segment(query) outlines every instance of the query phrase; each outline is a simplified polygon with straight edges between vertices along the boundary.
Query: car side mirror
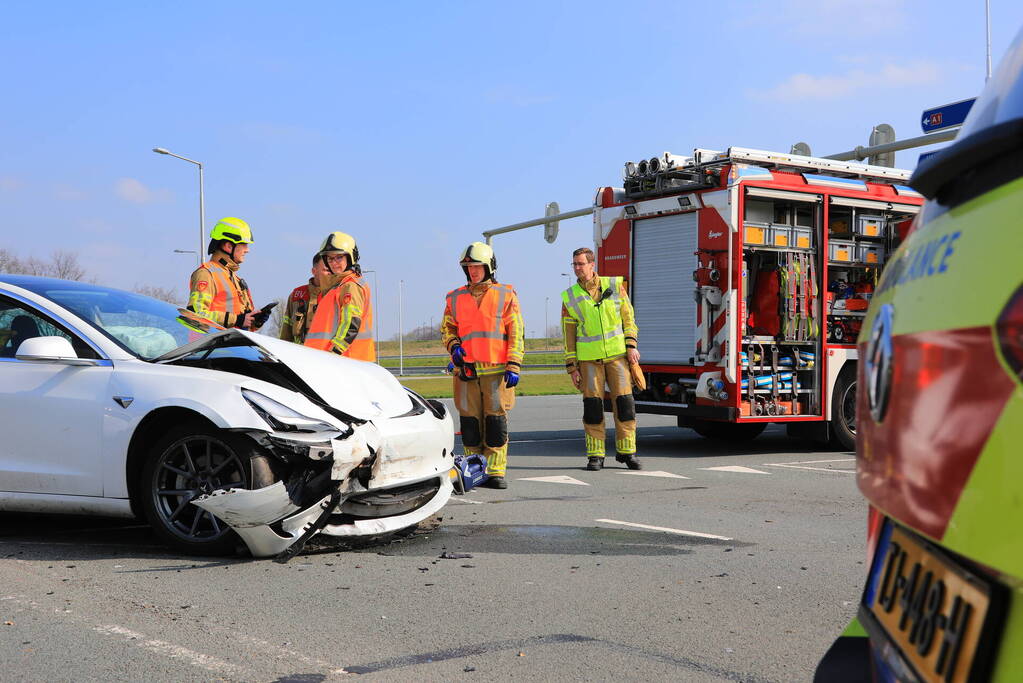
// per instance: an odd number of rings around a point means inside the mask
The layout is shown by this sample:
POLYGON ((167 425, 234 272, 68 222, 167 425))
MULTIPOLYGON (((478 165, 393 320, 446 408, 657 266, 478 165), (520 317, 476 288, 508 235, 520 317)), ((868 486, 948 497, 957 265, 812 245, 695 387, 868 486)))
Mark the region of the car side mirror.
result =
POLYGON ((43 362, 85 366, 98 365, 98 360, 79 358, 74 350, 70 341, 63 337, 57 336, 42 336, 28 339, 21 343, 16 351, 15 358, 20 361, 43 362))

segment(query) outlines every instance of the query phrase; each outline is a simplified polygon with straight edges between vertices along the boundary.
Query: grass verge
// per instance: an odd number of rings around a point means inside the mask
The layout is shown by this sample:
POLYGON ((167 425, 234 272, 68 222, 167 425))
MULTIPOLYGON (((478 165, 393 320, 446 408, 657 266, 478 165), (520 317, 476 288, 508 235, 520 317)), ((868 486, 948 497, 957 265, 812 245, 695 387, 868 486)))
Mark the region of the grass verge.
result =
MULTIPOLYGON (((521 376, 520 382, 516 388, 517 395, 523 396, 572 394, 577 393, 567 373, 558 373, 554 374, 528 374, 521 376)), ((419 378, 409 377, 399 378, 400 382, 427 398, 452 398, 452 376, 439 377, 419 378)))

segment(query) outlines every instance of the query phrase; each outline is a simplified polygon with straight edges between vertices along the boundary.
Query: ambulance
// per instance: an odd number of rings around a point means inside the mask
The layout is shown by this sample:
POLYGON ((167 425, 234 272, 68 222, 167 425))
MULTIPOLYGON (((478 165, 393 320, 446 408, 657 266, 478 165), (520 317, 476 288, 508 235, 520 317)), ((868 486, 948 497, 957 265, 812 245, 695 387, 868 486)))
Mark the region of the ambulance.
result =
POLYGON ((816 681, 1023 681, 1023 298, 1023 31, 971 110, 954 144, 920 164, 908 183, 927 198, 923 209, 875 288, 859 339, 859 362, 857 481, 869 504, 866 575, 858 605, 858 616, 821 662, 816 681))
POLYGON ((622 276, 628 284, 640 333, 640 349, 647 388, 636 396, 636 412, 676 415, 679 426, 688 427, 707 437, 740 440, 756 437, 769 423, 785 423, 791 435, 834 442, 847 450, 855 449, 858 351, 855 342, 886 261, 904 238, 924 199, 906 184, 910 172, 887 167, 731 146, 725 151, 697 149, 685 157, 668 153, 625 166, 623 188, 603 187, 597 190, 593 215, 598 270, 602 276, 622 276))

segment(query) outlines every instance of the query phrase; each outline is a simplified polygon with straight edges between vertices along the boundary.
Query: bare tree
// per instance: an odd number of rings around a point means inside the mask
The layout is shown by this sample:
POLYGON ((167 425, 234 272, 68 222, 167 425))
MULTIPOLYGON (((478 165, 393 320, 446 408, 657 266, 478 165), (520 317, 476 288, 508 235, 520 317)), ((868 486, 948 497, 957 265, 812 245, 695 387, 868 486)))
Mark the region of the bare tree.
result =
POLYGON ((0 272, 15 274, 22 273, 23 267, 21 262, 13 252, 5 248, 0 248, 0 272))
POLYGON ((185 306, 185 298, 176 290, 172 288, 156 286, 157 285, 144 285, 136 284, 133 288, 134 292, 170 303, 179 306, 185 306))
POLYGON ((57 250, 52 254, 50 263, 48 269, 51 276, 61 279, 79 281, 84 279, 87 273, 84 267, 81 266, 77 254, 73 252, 64 250, 57 250))
POLYGON ((15 274, 24 274, 38 276, 53 277, 70 280, 84 280, 87 274, 86 269, 81 265, 77 254, 69 251, 59 250, 53 253, 49 262, 33 257, 25 259, 18 258, 13 252, 7 249, 0 249, 0 271, 15 274))

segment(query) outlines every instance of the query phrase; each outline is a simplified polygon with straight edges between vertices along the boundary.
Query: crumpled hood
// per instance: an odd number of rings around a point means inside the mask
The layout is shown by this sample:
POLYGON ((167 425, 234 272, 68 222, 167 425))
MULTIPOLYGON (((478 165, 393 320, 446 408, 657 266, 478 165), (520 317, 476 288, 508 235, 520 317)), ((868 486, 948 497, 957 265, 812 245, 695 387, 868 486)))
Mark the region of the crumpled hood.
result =
POLYGON ((250 346, 258 348, 267 356, 267 360, 283 363, 299 377, 330 406, 358 419, 369 420, 382 416, 391 417, 406 414, 414 405, 406 391, 389 371, 374 363, 354 360, 256 333, 233 328, 206 335, 200 340, 181 346, 153 361, 163 363, 171 362, 211 347, 229 347, 250 346))

